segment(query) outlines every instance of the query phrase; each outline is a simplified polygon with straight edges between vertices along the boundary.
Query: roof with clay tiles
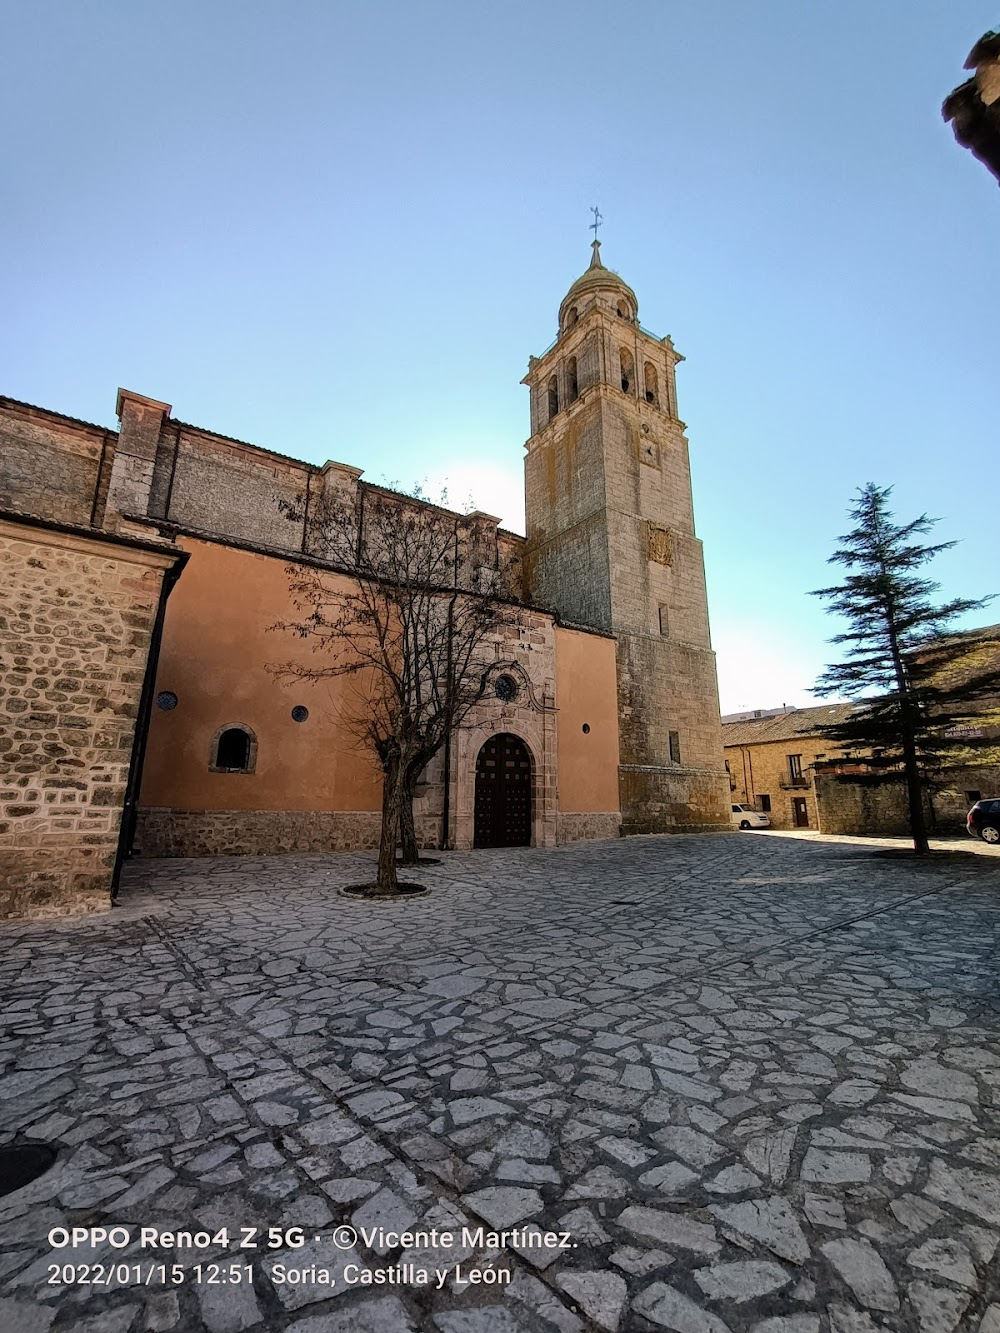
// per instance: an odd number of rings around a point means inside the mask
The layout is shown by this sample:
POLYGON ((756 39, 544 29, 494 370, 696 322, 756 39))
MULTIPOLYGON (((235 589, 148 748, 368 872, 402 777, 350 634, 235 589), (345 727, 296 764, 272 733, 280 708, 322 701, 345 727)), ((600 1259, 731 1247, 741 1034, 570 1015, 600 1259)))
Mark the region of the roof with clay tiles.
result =
POLYGON ((724 747, 797 740, 816 735, 822 725, 840 722, 846 719, 858 705, 850 702, 838 702, 800 709, 778 715, 722 724, 724 747))

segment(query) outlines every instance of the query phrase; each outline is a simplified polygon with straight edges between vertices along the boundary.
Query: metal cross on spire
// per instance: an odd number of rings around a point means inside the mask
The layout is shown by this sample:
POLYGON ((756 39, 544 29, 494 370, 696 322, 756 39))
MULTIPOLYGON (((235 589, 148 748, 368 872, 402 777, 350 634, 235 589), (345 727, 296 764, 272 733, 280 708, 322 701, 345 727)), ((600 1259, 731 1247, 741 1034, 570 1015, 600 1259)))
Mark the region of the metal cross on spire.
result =
POLYGON ((598 239, 598 229, 602 221, 604 220, 597 206, 592 206, 590 210, 594 216, 594 222, 587 228, 593 230, 595 234, 595 243, 598 239))

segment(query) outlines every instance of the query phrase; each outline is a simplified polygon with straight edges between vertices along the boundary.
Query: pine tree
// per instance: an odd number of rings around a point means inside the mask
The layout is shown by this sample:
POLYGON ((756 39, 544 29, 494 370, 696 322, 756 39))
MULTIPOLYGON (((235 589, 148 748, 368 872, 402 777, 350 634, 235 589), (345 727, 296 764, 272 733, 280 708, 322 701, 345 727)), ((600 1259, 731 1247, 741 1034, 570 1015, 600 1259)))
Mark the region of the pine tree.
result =
POLYGON ((815 693, 858 699, 858 707, 844 720, 823 729, 825 735, 845 748, 870 752, 869 764, 876 769, 903 769, 914 853, 924 855, 929 851, 923 797, 927 783, 957 751, 967 756, 971 742, 958 730, 978 721, 1000 691, 1000 664, 995 660, 977 661, 966 636, 945 633, 958 616, 983 607, 990 599, 955 598, 937 606, 933 599, 940 586, 919 573, 934 557, 956 545, 952 542, 925 544, 920 541, 938 521, 923 515, 909 523, 897 524, 888 506, 892 488, 867 484, 849 511, 855 528, 838 539, 840 545, 827 562, 847 568, 844 583, 812 592, 830 602, 827 609, 847 620, 848 628, 830 640, 845 647, 843 660, 827 667, 815 686, 815 693))

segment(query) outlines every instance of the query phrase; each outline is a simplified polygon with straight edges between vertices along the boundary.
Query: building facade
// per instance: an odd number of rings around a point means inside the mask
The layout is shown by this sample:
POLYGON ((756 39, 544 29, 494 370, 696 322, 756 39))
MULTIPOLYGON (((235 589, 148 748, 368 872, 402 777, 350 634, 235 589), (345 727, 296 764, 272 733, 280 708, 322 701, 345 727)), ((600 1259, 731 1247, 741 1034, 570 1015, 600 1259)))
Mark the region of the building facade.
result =
MULTIPOLYGON (((727 774, 733 803, 748 804, 769 816, 772 827, 811 829, 828 834, 899 835, 909 833, 907 792, 899 765, 870 764, 871 750, 845 750, 820 732, 822 725, 843 721, 856 705, 841 702, 804 709, 771 710, 725 719, 722 726, 727 774)), ((988 695, 971 704, 967 721, 944 732, 954 748, 926 786, 925 801, 927 828, 944 835, 964 830, 967 811, 978 800, 1000 795, 1000 698, 988 695)), ((948 673, 965 679, 1000 670, 1000 624, 949 635, 931 644, 948 646, 948 673)))
POLYGON ((769 816, 772 828, 820 829, 820 811, 817 803, 816 782, 817 765, 846 758, 845 752, 817 732, 821 725, 838 721, 852 708, 851 704, 834 704, 805 709, 794 709, 724 722, 722 726, 725 761, 732 803, 747 804, 769 816))
POLYGON ((109 501, 117 437, 96 426, 0 399, 0 554, 5 574, 0 589, 0 917, 107 911, 125 851, 125 838, 138 797, 142 739, 149 712, 156 653, 169 593, 185 564, 186 554, 155 531, 121 529, 109 501))
POLYGON ((596 242, 591 266, 566 294, 554 348, 530 362, 531 428, 525 467, 527 538, 504 531, 488 513, 458 515, 369 484, 358 469, 332 461, 316 466, 179 421, 167 403, 121 389, 116 432, 9 399, 0 399, 0 505, 26 573, 0 593, 19 618, 2 620, 2 745, 19 761, 3 795, 0 840, 21 868, 9 873, 8 913, 72 910, 78 903, 57 863, 34 899, 25 887, 45 838, 92 849, 83 861, 100 861, 87 890, 105 902, 123 852, 166 856, 313 851, 376 846, 380 822, 380 773, 356 735, 365 699, 349 682, 289 680, 278 668, 300 661, 310 646, 281 625, 290 617, 289 575, 308 568, 335 594, 352 586, 352 566, 330 543, 330 516, 361 541, 375 503, 419 508, 454 539, 454 588, 472 597, 483 571, 501 571, 518 610, 486 646, 483 695, 470 717, 421 778, 414 814, 423 846, 539 845, 632 832, 728 829, 720 724, 700 544, 695 536, 686 440, 676 410, 675 349, 639 326, 634 293, 601 263, 596 242), (30 543, 59 547, 60 580, 35 575, 30 543), (77 785, 60 787, 68 765, 77 785), (24 610, 33 587, 38 608, 24 610))
POLYGON ((557 341, 540 357, 531 359, 525 381, 531 393, 531 429, 525 466, 526 525, 525 578, 531 600, 568 620, 594 626, 615 635, 620 744, 619 781, 623 827, 629 833, 701 829, 726 823, 716 668, 710 641, 703 555, 695 532, 688 446, 677 408, 675 369, 681 358, 669 337, 660 340, 639 324, 636 294, 618 275, 604 268, 596 240, 590 267, 571 287, 560 305, 557 341))

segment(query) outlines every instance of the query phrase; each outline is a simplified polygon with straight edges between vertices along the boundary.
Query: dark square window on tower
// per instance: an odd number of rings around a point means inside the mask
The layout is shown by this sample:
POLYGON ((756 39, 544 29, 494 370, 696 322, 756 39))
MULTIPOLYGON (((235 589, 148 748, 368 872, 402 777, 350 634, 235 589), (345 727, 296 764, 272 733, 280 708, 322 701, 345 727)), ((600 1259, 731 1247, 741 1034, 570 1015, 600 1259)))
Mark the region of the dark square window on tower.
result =
POLYGON ((669 731, 669 749, 670 759, 672 763, 681 764, 681 753, 679 732, 675 731, 669 731))

